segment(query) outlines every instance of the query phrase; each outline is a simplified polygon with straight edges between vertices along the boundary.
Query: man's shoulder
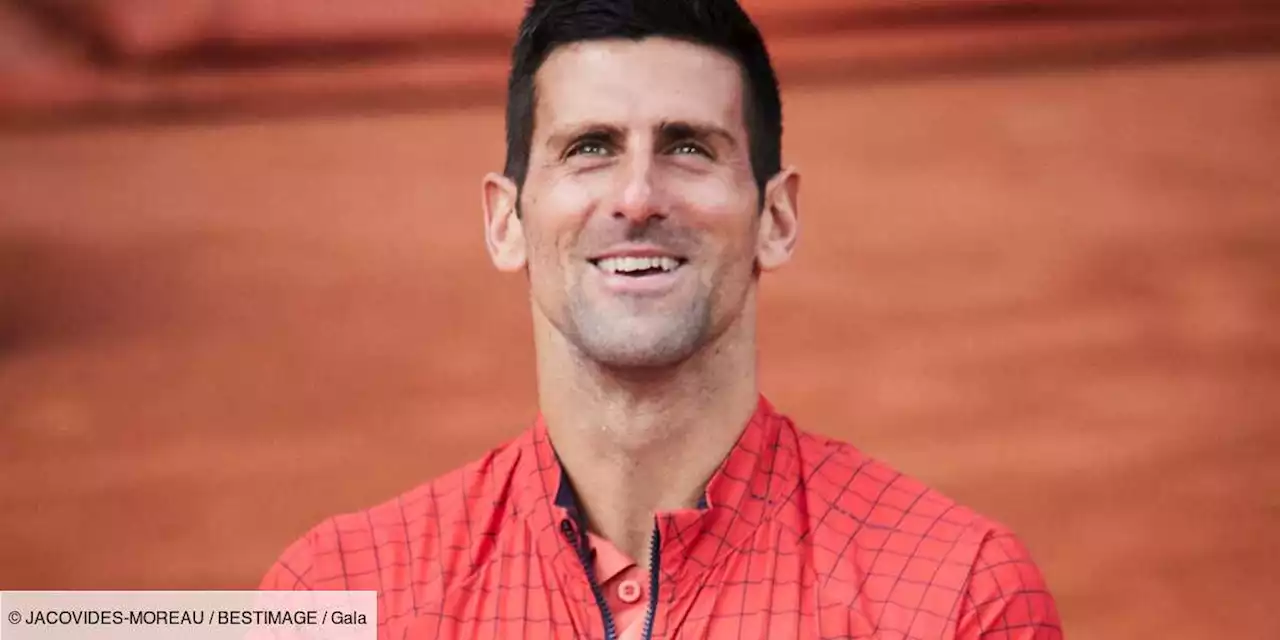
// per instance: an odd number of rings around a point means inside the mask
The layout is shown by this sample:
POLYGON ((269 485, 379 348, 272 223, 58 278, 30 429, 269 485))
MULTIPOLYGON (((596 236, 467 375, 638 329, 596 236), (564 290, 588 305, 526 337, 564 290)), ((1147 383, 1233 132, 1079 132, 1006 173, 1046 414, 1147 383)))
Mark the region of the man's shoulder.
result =
POLYGON ((821 542, 830 539, 840 561, 854 560, 858 552, 868 552, 874 560, 885 552, 915 555, 947 562, 962 562, 975 559, 980 546, 989 538, 1011 533, 1002 523, 975 510, 922 480, 862 451, 852 444, 815 433, 797 430, 797 439, 807 530, 820 548, 829 547, 821 542))
POLYGON ((797 430, 797 445, 806 492, 818 499, 858 518, 880 526, 898 524, 911 528, 923 524, 913 519, 921 517, 935 517, 954 523, 985 525, 994 523, 967 506, 911 474, 901 471, 891 464, 863 451, 851 443, 812 432, 797 430))
POLYGON ((1023 541, 1002 522, 982 514, 921 481, 843 442, 798 430, 797 445, 803 491, 804 529, 828 597, 881 617, 879 622, 892 625, 901 611, 929 610, 959 638, 982 637, 992 629, 1008 630, 1010 637, 1059 640, 1062 632, 1056 608, 1040 570, 1023 541))
POLYGON ((321 520, 288 546, 271 567, 259 586, 265 589, 381 589, 383 573, 414 574, 415 582, 430 582, 448 578, 445 568, 451 565, 446 555, 471 551, 448 542, 459 534, 465 536, 469 530, 486 526, 495 510, 504 508, 504 489, 512 485, 505 479, 519 468, 521 437, 499 444, 480 457, 371 506, 336 514, 321 520))

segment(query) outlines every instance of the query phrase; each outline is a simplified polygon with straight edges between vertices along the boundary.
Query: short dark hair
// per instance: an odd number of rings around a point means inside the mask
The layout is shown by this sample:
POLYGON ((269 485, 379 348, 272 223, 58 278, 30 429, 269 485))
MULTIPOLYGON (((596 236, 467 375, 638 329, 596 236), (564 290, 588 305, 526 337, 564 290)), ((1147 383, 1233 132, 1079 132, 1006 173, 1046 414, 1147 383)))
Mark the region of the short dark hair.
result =
POLYGON ((742 68, 744 84, 744 109, 752 170, 762 196, 766 182, 781 169, 782 116, 778 82, 760 32, 736 0, 534 0, 526 11, 513 48, 506 111, 506 176, 522 186, 528 170, 536 100, 534 75, 556 47, 587 40, 618 39, 640 40, 650 37, 667 37, 707 46, 734 58, 742 68))

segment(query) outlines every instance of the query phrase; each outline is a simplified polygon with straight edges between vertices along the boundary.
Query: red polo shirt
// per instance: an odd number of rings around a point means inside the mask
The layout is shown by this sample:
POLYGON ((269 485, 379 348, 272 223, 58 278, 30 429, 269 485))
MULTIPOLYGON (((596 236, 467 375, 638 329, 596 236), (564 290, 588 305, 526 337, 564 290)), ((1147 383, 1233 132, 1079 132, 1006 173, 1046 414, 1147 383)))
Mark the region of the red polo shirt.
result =
POLYGON ((328 519, 288 548, 263 579, 263 589, 355 589, 379 591, 379 640, 454 638, 762 638, 993 639, 1046 640, 1063 638, 1054 602, 1025 547, 1011 532, 847 445, 800 431, 762 397, 748 426, 709 483, 699 508, 656 514, 652 567, 638 567, 609 544, 586 532, 541 418, 530 430, 477 461, 378 506, 328 519))

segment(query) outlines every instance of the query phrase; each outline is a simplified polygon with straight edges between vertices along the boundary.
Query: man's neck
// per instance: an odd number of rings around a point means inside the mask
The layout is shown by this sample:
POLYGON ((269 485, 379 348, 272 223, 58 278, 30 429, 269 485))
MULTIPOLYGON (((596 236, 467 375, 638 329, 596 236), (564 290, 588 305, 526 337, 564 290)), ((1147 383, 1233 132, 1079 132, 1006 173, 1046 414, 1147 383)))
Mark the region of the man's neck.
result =
POLYGON ((603 536, 642 565, 647 567, 654 513, 696 507, 708 481, 734 445, 758 403, 754 340, 738 332, 753 332, 749 318, 684 363, 669 370, 640 372, 610 371, 591 363, 573 361, 565 363, 540 355, 539 393, 541 409, 558 455, 594 533, 603 536), (543 375, 555 370, 559 375, 543 375))

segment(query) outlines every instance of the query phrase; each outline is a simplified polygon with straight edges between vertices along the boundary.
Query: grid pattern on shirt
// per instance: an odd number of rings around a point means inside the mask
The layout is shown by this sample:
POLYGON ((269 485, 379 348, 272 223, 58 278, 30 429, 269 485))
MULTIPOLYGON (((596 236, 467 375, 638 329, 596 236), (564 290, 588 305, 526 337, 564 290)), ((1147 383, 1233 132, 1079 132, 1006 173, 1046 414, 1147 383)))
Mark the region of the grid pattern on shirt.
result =
MULTIPOLYGON (((818 638, 1056 640, 1063 636, 1054 602, 1027 550, 1012 533, 850 447, 801 432, 762 399, 758 411, 707 488, 708 508, 659 515, 661 546, 655 638, 818 638)), ((605 626, 582 567, 562 528, 573 516, 555 503, 562 477, 544 426, 539 425, 481 460, 372 509, 329 519, 286 550, 261 583, 264 589, 377 589, 380 640, 467 637, 502 638, 603 638, 605 626)))

